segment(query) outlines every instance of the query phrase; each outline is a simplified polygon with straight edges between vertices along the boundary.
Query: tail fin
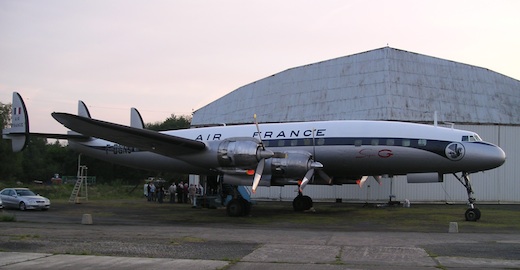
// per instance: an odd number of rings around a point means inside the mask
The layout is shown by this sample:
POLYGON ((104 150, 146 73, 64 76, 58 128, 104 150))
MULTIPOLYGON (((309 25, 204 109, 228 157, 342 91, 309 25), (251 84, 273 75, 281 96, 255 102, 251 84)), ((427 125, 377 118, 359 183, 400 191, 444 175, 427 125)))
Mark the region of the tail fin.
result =
POLYGON ((29 134, 29 122, 27 110, 24 102, 20 94, 16 92, 13 92, 12 106, 11 123, 11 127, 7 128, 2 131, 3 137, 5 139, 10 139, 12 144, 12 148, 13 152, 18 152, 23 150, 27 146, 29 134))
POLYGON ((136 108, 131 108, 131 119, 130 123, 131 127, 137 128, 140 129, 144 129, 145 125, 140 113, 139 112, 136 108))
POLYGON ((78 103, 78 116, 86 117, 87 118, 91 118, 90 112, 89 111, 86 105, 83 101, 79 100, 78 103))

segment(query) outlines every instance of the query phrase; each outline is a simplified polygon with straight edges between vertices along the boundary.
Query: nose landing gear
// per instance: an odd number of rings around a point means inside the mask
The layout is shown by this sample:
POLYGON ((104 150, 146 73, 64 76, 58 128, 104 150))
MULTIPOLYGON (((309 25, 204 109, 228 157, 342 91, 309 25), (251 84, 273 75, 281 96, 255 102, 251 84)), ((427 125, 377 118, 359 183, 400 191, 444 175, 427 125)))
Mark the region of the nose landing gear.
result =
POLYGON ((473 196, 474 193, 472 188, 471 183, 469 176, 469 173, 465 172, 462 172, 460 177, 454 173, 453 174, 460 183, 466 188, 468 197, 468 204, 469 208, 467 209, 465 213, 465 217, 466 221, 478 221, 481 217, 481 213, 479 209, 475 207, 474 203, 476 200, 473 196))

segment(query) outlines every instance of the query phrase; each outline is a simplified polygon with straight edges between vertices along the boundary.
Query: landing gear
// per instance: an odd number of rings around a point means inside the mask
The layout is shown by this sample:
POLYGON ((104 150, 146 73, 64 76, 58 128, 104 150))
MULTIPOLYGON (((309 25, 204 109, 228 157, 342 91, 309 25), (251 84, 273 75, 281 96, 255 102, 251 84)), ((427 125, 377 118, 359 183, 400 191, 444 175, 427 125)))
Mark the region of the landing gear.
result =
MULTIPOLYGON (((226 205, 226 209, 228 216, 232 217, 236 217, 245 216, 249 215, 251 210, 251 202, 244 198, 249 196, 244 192, 245 188, 241 187, 228 185, 224 185, 227 187, 226 190, 227 197, 230 197, 231 199, 226 205)), ((226 196, 223 196, 223 200, 225 200, 226 196)))
POLYGON ((245 216, 249 215, 251 209, 251 205, 249 202, 242 198, 235 198, 228 202, 226 208, 228 216, 233 217, 245 216))
POLYGON ((300 191, 298 195, 293 201, 293 207, 294 211, 298 212, 305 211, 311 209, 313 205, 313 201, 312 200, 309 196, 304 196, 300 191))
POLYGON ((481 217, 481 213, 479 209, 474 206, 474 203, 476 200, 473 196, 474 193, 472 188, 471 183, 469 176, 469 173, 463 171, 460 177, 455 174, 456 173, 453 174, 462 185, 466 188, 468 196, 468 203, 469 209, 467 209, 465 213, 465 217, 466 221, 476 221, 480 219, 481 217))

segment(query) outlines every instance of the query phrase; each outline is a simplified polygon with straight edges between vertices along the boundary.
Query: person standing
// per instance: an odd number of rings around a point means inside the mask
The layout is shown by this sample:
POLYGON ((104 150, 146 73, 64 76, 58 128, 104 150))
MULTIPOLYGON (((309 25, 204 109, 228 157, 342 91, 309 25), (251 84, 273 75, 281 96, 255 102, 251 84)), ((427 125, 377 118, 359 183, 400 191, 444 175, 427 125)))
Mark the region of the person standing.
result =
POLYGON ((143 190, 145 198, 146 198, 148 199, 149 185, 145 180, 144 189, 145 190, 143 190))
POLYGON ((181 181, 178 186, 177 189, 177 193, 178 203, 183 203, 183 194, 184 186, 182 181, 181 181))
POLYGON ((152 182, 148 185, 150 185, 150 188, 149 195, 151 199, 151 201, 156 201, 156 187, 154 183, 152 182))
POLYGON ((173 181, 172 184, 170 186, 168 190, 170 195, 170 203, 174 203, 175 201, 176 189, 176 185, 173 181))
POLYGON ((191 204, 192 202, 192 207, 195 208, 196 206, 196 194, 197 189, 194 184, 191 184, 189 187, 189 197, 191 204))

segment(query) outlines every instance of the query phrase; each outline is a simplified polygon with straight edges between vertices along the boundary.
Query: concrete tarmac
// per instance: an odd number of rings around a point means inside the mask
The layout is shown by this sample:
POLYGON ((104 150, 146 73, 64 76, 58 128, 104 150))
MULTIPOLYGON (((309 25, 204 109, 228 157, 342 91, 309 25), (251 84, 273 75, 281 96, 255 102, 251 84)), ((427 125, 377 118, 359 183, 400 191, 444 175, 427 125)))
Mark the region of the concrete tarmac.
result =
POLYGON ((43 225, 36 223, 11 223, 1 222, 0 227, 0 269, 203 269, 261 270, 270 269, 298 270, 313 269, 503 269, 520 268, 520 234, 433 233, 381 232, 352 232, 300 229, 282 229, 236 226, 213 228, 206 226, 128 226, 61 224, 43 225), (168 239, 166 243, 171 252, 158 258, 143 252, 143 256, 106 256, 103 248, 118 249, 126 249, 136 244, 122 239, 137 239, 147 231, 161 234, 162 239, 168 239), (63 252, 58 253, 36 252, 45 249, 45 245, 53 246, 51 237, 65 246, 63 252), (172 239, 179 240, 183 250, 187 250, 192 258, 188 258, 181 252, 176 250, 172 239), (85 255, 74 249, 78 244, 84 249, 85 255), (81 241, 93 243, 92 247, 83 245, 81 241), (69 242, 74 236, 78 243, 69 242), (21 251, 12 252, 15 246, 21 251), (219 249, 225 253, 214 254, 219 249))

